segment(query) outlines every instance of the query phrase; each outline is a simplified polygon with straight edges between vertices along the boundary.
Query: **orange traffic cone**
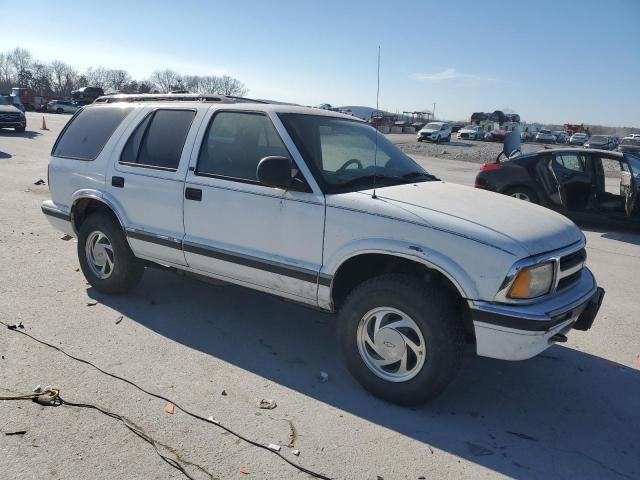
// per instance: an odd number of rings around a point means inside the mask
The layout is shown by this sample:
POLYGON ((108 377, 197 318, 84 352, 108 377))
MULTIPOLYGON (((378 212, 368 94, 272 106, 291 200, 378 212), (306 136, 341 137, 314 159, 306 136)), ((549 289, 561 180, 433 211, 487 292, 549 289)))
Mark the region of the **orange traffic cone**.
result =
POLYGON ((43 115, 42 119, 42 123, 41 130, 49 130, 46 125, 46 123, 44 115, 43 115))

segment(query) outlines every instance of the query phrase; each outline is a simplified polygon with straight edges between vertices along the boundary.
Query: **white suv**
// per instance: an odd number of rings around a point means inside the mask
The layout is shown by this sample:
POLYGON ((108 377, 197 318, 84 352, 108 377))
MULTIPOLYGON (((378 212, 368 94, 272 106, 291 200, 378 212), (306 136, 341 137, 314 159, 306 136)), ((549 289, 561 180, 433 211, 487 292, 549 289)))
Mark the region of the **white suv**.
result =
POLYGON ((41 208, 54 227, 78 238, 78 258, 85 277, 98 290, 112 295, 129 291, 140 281, 145 267, 166 266, 256 289, 338 314, 338 334, 350 371, 370 392, 391 401, 406 404, 427 402, 445 388, 461 365, 465 339, 474 338, 478 355, 510 360, 528 359, 561 340, 573 328, 587 330, 594 320, 604 293, 585 264, 585 237, 568 219, 547 209, 503 196, 437 180, 370 126, 354 117, 317 109, 209 97, 198 101, 188 95, 166 102, 155 96, 116 96, 81 109, 66 126, 54 145, 49 165, 50 199, 41 208))
POLYGON ((423 127, 417 134, 417 140, 420 142, 424 140, 429 140, 434 142, 439 143, 443 141, 449 142, 451 140, 452 130, 448 123, 441 122, 430 122, 423 127))

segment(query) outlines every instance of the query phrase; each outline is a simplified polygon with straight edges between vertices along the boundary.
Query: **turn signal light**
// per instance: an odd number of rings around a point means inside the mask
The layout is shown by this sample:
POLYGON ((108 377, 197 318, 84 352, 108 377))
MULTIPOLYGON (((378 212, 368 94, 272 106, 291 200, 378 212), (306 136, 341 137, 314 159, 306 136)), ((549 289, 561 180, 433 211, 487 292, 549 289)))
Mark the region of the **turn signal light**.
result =
POLYGON ((502 167, 502 165, 498 163, 486 163, 488 164, 483 164, 480 168, 480 172, 493 171, 500 170, 502 167))

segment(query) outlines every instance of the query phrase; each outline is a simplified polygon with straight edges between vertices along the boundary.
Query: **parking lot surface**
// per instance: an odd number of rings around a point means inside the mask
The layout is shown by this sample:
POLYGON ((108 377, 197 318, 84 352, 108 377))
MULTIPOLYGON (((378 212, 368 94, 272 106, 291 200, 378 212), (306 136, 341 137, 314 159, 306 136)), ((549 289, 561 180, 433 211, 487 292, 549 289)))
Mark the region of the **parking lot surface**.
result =
MULTIPOLYGON (((587 229, 589 266, 607 293, 594 327, 588 332, 572 332, 566 344, 556 345, 532 360, 512 363, 475 357, 470 345, 461 376, 429 406, 401 408, 371 397, 350 377, 338 354, 334 317, 255 292, 224 284, 211 285, 163 271, 148 270, 136 291, 130 296, 110 297, 91 290, 79 270, 74 240, 63 241, 40 212, 40 201, 49 198, 47 185, 34 185, 40 178, 46 181, 48 155, 57 135, 70 116, 44 114, 49 130, 40 130, 43 114, 29 114, 27 132, 0 131, 0 320, 12 324, 22 322, 25 332, 169 398, 204 417, 212 417, 246 437, 263 444, 280 444, 282 456, 307 468, 338 479, 497 478, 640 479, 640 340, 637 272, 640 268, 640 235, 587 229), (271 411, 258 408, 261 399, 274 399, 278 406, 271 411), (287 446, 292 440, 300 455, 295 457, 287 446), (321 370, 330 375, 327 383, 318 381, 321 370)), ((213 425, 193 420, 178 409, 172 416, 164 411, 165 403, 12 331, 2 328, 0 335, 0 395, 29 391, 36 385, 55 385, 67 401, 95 403, 122 415, 193 464, 186 467, 193 478, 309 478, 269 452, 256 448, 213 425)), ((43 407, 31 402, 2 402, 0 410, 0 470, 5 479, 137 478, 184 478, 155 455, 153 448, 116 421, 94 411, 71 407, 43 407)), ((478 165, 416 154, 415 159, 443 180, 472 185, 478 165)))

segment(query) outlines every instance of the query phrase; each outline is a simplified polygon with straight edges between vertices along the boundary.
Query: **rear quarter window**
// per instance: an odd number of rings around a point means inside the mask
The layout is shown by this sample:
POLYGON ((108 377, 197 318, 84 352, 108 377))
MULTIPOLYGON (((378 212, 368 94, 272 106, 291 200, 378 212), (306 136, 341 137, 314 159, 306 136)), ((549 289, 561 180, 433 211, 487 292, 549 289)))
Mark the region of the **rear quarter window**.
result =
POLYGON ((113 133, 122 121, 131 110, 131 108, 114 108, 90 107, 82 110, 71 119, 58 138, 52 152, 53 156, 89 161, 95 160, 113 133))

